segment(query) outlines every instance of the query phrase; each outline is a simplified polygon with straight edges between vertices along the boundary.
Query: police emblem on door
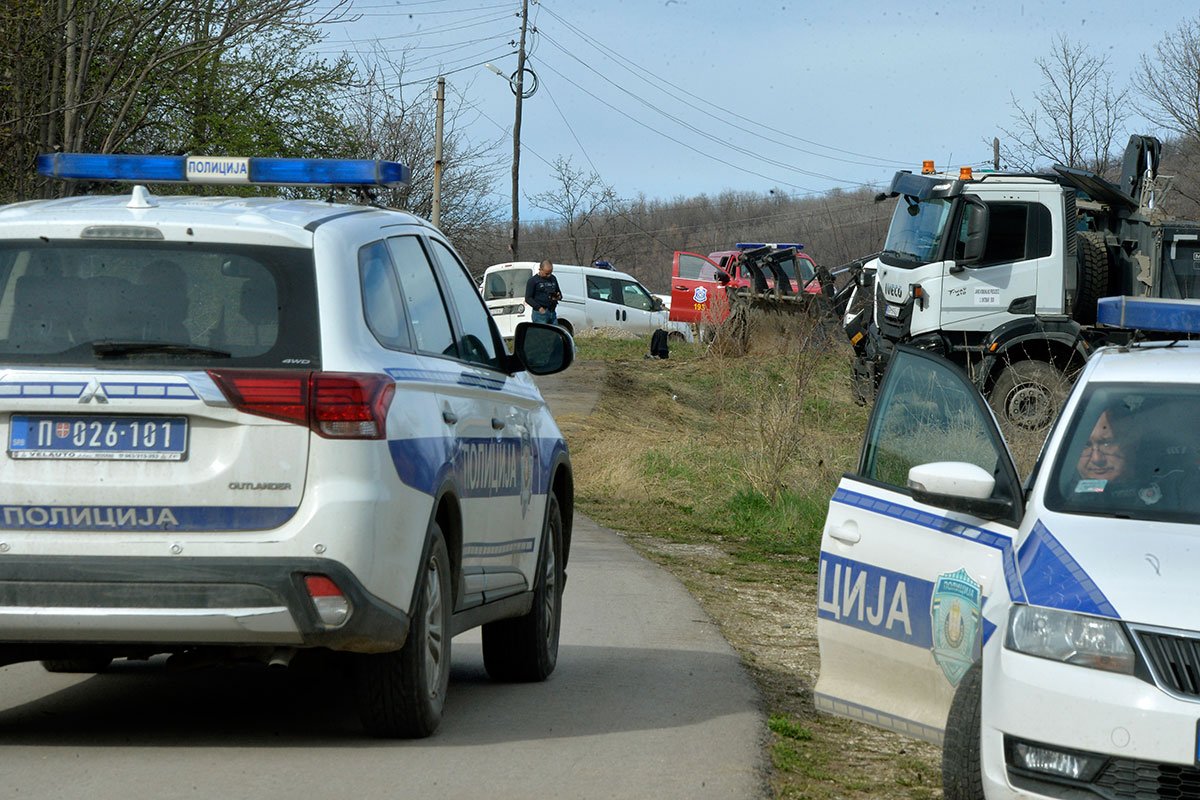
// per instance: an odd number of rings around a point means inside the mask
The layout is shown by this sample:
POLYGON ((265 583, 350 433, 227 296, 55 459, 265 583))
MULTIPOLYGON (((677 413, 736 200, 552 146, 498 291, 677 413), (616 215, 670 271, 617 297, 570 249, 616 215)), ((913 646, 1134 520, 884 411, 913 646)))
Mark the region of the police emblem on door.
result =
POLYGON ((980 629, 981 603, 982 596, 981 585, 972 580, 965 570, 961 569, 955 572, 940 575, 935 582, 931 604, 932 656, 952 686, 956 686, 975 659, 975 651, 980 629))
POLYGON ((698 286, 694 288, 693 300, 695 304, 704 304, 707 300, 707 296, 708 292, 706 287, 702 286, 698 286))

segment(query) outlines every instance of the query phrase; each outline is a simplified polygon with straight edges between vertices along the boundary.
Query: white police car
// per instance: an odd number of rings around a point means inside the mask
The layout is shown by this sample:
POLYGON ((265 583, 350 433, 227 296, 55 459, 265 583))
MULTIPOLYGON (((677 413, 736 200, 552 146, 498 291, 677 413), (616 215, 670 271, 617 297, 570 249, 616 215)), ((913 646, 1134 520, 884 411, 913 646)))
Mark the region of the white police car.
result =
MULTIPOLYGON (((928 353, 901 347, 884 378, 855 474, 845 475, 830 504, 821 545, 818 616, 821 670, 814 694, 817 708, 943 744, 943 780, 946 798, 1200 798, 1200 350, 1198 344, 1158 341, 1100 350, 1085 366, 1024 487, 987 405, 959 369, 928 353)), ((1100 321, 1129 328, 1200 332, 1200 303, 1111 298, 1101 301, 1100 321)))
POLYGON ((362 721, 377 736, 425 736, 439 724, 448 683, 451 637, 481 624, 485 665, 495 679, 544 680, 556 666, 563 584, 571 537, 573 482, 566 445, 528 373, 547 374, 567 368, 575 352, 570 336, 552 326, 527 325, 517 333, 514 356, 506 351, 467 270, 439 230, 413 215, 373 206, 261 197, 156 196, 141 183, 198 181, 375 187, 405 181, 408 169, 392 162, 56 154, 39 158, 39 171, 56 178, 136 182, 130 193, 21 203, 0 208, 0 432, 7 450, 0 479, 0 664, 41 659, 53 671, 95 671, 119 658, 252 659, 283 665, 299 652, 321 649, 351 653, 362 721))

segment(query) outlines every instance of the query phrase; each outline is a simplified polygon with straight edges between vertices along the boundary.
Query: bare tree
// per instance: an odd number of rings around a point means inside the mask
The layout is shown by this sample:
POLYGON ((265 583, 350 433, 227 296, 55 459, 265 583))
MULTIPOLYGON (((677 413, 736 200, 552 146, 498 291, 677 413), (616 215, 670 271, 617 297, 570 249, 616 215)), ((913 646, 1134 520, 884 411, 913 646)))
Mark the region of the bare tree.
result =
MULTIPOLYGON (((263 63, 262 37, 275 36, 271 53, 291 44, 290 81, 334 89, 333 81, 349 76, 344 63, 330 71, 305 71, 317 63, 298 54, 305 43, 313 41, 317 24, 337 19, 345 0, 337 0, 333 11, 314 18, 316 0, 200 0, 191 4, 171 0, 51 0, 47 2, 6 3, 0 13, 0 162, 11 171, 0 190, 23 197, 37 190, 28 180, 36 153, 57 150, 109 153, 150 142, 162 149, 181 142, 184 147, 210 144, 205 132, 218 117, 237 117, 238 107, 263 109, 284 96, 262 90, 278 85, 282 75, 253 69, 263 63), (237 80, 256 75, 261 79, 235 93, 237 80)), ((312 102, 300 105, 310 117, 312 102)))
POLYGON ((1143 55, 1132 82, 1142 96, 1137 105, 1139 111, 1155 124, 1191 140, 1200 140, 1200 16, 1192 20, 1184 20, 1174 32, 1166 34, 1156 46, 1154 58, 1143 55))
MULTIPOLYGON (((354 134, 349 155, 400 161, 412 170, 409 185, 386 192, 381 198, 385 203, 429 219, 432 209, 436 108, 427 95, 407 100, 400 89, 404 63, 390 63, 385 58, 368 72, 364 86, 346 103, 347 122, 354 134)), ((490 258, 489 241, 496 236, 503 197, 493 193, 494 182, 502 167, 496 142, 471 143, 462 131, 465 116, 471 108, 462 95, 454 95, 456 102, 448 101, 443 133, 443 162, 440 225, 474 272, 479 273, 492 261, 481 263, 480 258, 490 258)))
POLYGON ((560 250, 566 249, 571 263, 589 264, 600 258, 618 259, 616 249, 621 247, 621 237, 617 236, 616 221, 620 218, 621 210, 614 190, 595 173, 586 174, 572 166, 571 159, 559 156, 553 164, 554 175, 559 188, 532 195, 529 199, 532 206, 552 214, 560 224, 560 233, 565 241, 561 243, 560 250))
POLYGON ((1024 105, 1013 95, 1013 127, 1003 129, 1002 158, 1013 167, 1032 169, 1047 162, 1107 173, 1116 165, 1115 149, 1129 114, 1126 108, 1129 89, 1114 87, 1107 57, 1091 55, 1086 45, 1074 45, 1065 35, 1059 34, 1050 57, 1035 60, 1043 77, 1042 86, 1035 92, 1032 104, 1024 105))

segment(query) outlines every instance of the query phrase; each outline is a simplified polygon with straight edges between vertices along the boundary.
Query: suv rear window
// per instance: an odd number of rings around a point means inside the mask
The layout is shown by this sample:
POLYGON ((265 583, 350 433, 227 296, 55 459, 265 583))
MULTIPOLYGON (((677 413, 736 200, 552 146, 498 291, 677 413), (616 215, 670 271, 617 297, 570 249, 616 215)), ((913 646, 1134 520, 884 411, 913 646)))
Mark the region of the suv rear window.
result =
POLYGON ((312 254, 308 249, 219 244, 189 245, 119 241, 54 243, 0 240, 0 361, 52 365, 127 364, 131 359, 144 367, 186 365, 319 367, 319 336, 312 254))

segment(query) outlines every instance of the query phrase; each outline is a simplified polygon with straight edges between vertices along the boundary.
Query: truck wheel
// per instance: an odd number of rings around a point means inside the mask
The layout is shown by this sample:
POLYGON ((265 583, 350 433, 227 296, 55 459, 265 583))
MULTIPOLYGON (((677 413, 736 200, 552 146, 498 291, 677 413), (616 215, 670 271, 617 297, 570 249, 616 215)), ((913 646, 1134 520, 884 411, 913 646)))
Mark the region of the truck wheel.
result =
POLYGON ((1107 295, 1109 291, 1110 275, 1107 250, 1105 246, 1103 234, 1096 232, 1080 232, 1077 237, 1077 284, 1075 301, 1071 316, 1082 325, 1095 324, 1098 299, 1107 295))
POLYGON ((516 682, 534 682, 546 680, 556 666, 561 621, 563 582, 562 549, 562 520, 560 506, 552 490, 548 495, 548 506, 537 573, 538 577, 531 609, 523 616, 485 624, 482 629, 482 648, 485 668, 492 680, 516 682))
POLYGON ((989 402, 1000 420, 1026 430, 1045 430, 1055 420, 1067 393, 1068 383, 1062 374, 1050 364, 1042 361, 1029 360, 1013 363, 1005 367, 996 381, 989 396, 989 402))
POLYGON ((943 800, 984 800, 982 781, 980 744, 981 732, 981 663, 976 662, 965 674, 955 693, 948 716, 943 749, 942 770, 943 800))
POLYGON ((374 736, 393 738, 422 738, 431 735, 440 723, 449 681, 452 607, 450 561, 441 528, 434 521, 430 527, 427 549, 418 578, 418 586, 408 634, 404 646, 393 653, 361 654, 356 657, 355 684, 360 718, 365 729, 374 736))

